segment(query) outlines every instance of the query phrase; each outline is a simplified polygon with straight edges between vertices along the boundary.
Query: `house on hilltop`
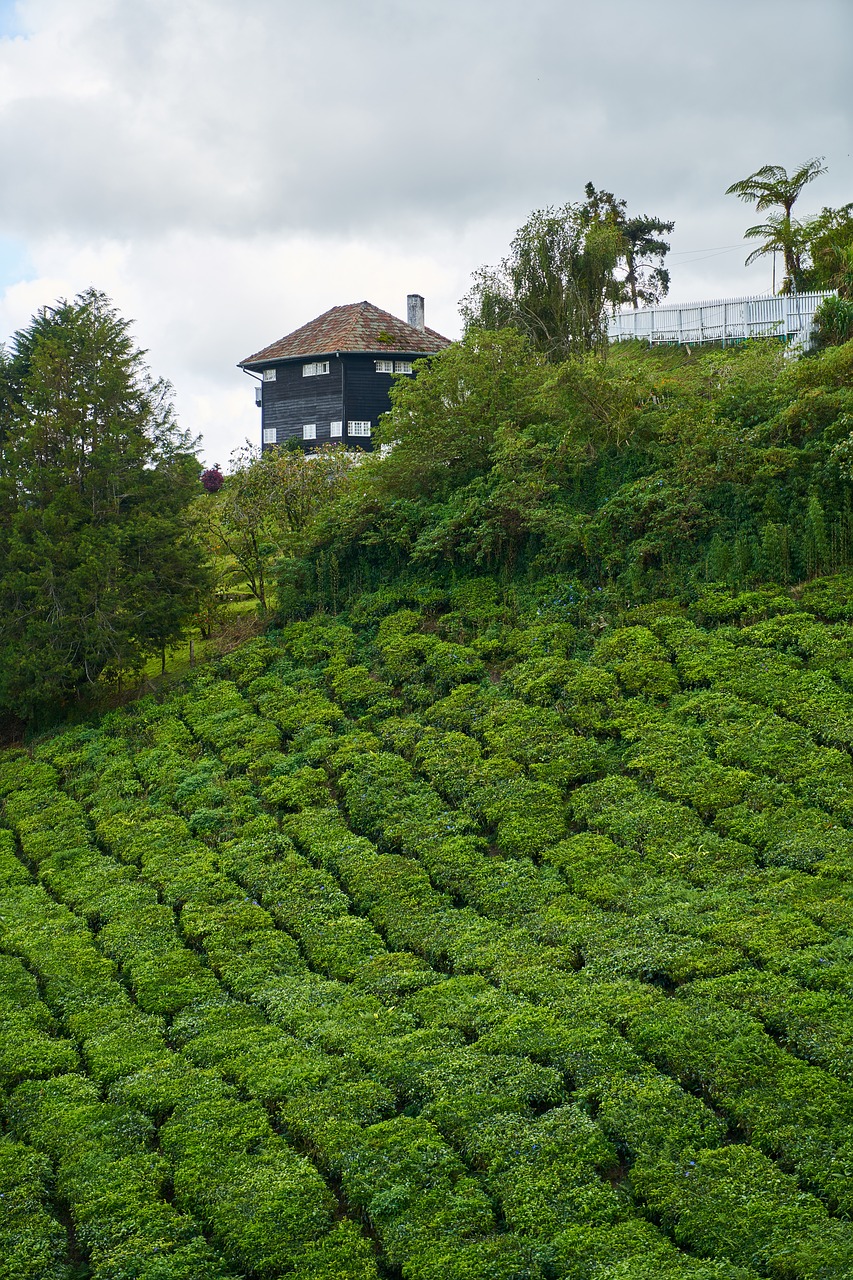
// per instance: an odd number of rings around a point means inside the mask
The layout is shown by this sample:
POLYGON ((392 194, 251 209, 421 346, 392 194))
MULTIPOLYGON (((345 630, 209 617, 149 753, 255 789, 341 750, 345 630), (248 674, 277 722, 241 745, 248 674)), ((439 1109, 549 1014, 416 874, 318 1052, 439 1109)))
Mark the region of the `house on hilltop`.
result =
POLYGON ((390 408, 389 392, 392 376, 413 374, 413 360, 435 354, 450 345, 450 340, 424 326, 424 298, 409 294, 407 323, 366 301, 335 307, 293 332, 241 361, 238 366, 257 379, 256 400, 262 412, 262 448, 298 439, 309 449, 332 440, 369 450, 379 417, 390 408))

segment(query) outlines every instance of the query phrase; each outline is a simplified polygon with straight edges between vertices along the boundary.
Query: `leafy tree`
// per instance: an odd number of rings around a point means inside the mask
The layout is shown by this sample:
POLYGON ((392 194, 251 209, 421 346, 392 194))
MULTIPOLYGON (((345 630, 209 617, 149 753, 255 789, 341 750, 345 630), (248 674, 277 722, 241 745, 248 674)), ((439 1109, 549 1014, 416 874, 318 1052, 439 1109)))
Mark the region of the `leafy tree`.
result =
POLYGON ((553 362, 603 346, 606 337, 604 319, 607 302, 613 302, 613 275, 622 247, 622 237, 609 212, 598 213, 583 204, 569 204, 535 211, 515 235, 508 255, 495 267, 481 267, 474 275, 473 285, 459 306, 467 329, 514 327, 527 336, 536 349, 553 362))
POLYGON ((789 175, 780 165, 766 165, 749 176, 730 185, 725 194, 733 194, 747 202, 755 202, 757 212, 778 208, 782 212, 770 214, 766 222, 748 228, 744 234, 747 238, 760 239, 764 242, 748 255, 746 266, 769 253, 782 252, 785 268, 785 278, 781 292, 801 291, 803 286, 802 255, 805 241, 802 224, 792 219, 792 209, 804 187, 827 170, 822 163, 823 157, 813 157, 789 175))
POLYGON ((229 557, 263 610, 269 608, 270 568, 284 555, 295 550, 300 536, 319 507, 333 496, 347 472, 355 465, 355 457, 340 446, 325 446, 309 457, 301 448, 268 449, 262 452, 248 444, 232 456, 233 470, 222 484, 203 481, 207 496, 196 501, 193 521, 203 533, 212 553, 229 557))
POLYGON ((811 290, 834 289, 844 299, 853 299, 853 202, 836 209, 825 207, 820 214, 806 222, 803 227, 804 248, 810 263, 804 270, 804 286, 811 290))
POLYGON ((846 297, 837 297, 831 296, 824 299, 815 312, 814 325, 813 346, 819 350, 826 347, 840 345, 853 340, 853 299, 846 297))
POLYGON ((190 439, 176 427, 169 383, 153 379, 123 320, 103 293, 90 289, 41 312, 14 339, 2 362, 3 404, 0 413, 0 710, 27 719, 54 707, 103 677, 137 669, 146 657, 177 639, 193 614, 206 579, 201 553, 183 520, 199 474, 190 439))
POLYGON ((209 468, 203 471, 201 475, 201 482, 204 488, 207 493, 216 493, 222 486, 224 482, 224 477, 218 464, 215 464, 213 468, 209 468))
POLYGON ((662 262, 671 245, 661 237, 672 232, 675 224, 647 215, 627 217, 627 201, 615 197, 612 192, 596 191, 592 183, 587 183, 585 190, 587 198, 586 206, 592 218, 608 218, 622 236, 622 250, 620 258, 625 263, 625 275, 617 294, 616 301, 630 301, 635 310, 641 304, 654 305, 664 298, 669 290, 670 274, 662 262))

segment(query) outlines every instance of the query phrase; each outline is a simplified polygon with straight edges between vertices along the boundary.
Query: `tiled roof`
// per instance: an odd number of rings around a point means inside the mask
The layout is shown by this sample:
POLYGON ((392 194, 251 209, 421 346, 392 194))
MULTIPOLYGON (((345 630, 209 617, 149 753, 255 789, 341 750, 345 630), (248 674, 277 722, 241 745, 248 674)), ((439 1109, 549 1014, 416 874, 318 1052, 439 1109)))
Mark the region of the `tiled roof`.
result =
POLYGON ((380 355, 385 351, 401 354, 432 354, 451 344, 450 340, 428 328, 422 331, 368 302, 363 302, 335 307, 286 336, 239 362, 242 367, 293 358, 328 355, 338 352, 368 352, 380 355))

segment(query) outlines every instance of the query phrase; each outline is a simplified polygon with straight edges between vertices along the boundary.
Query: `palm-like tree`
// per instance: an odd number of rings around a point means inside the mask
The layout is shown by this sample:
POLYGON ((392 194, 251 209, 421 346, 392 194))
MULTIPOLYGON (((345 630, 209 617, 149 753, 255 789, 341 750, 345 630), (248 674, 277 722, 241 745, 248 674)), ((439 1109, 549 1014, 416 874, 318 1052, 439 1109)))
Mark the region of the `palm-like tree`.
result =
POLYGON ((764 244, 752 252, 746 260, 747 265, 763 254, 782 251, 786 275, 783 291, 799 288, 802 277, 801 253, 802 247, 802 228, 791 216, 791 211, 802 189, 810 182, 826 171, 822 157, 813 157, 790 174, 780 165, 766 165, 747 177, 732 184, 725 194, 733 194, 748 202, 754 201, 758 212, 772 208, 779 208, 782 212, 770 215, 767 222, 747 229, 745 236, 752 238, 764 237, 764 244))
POLYGON ((796 220, 779 213, 769 215, 766 222, 747 228, 744 233, 745 238, 759 238, 764 242, 748 254, 745 265, 749 266, 761 256, 782 253, 786 273, 780 289, 781 294, 801 290, 803 279, 802 252, 805 246, 805 235, 803 225, 796 220))

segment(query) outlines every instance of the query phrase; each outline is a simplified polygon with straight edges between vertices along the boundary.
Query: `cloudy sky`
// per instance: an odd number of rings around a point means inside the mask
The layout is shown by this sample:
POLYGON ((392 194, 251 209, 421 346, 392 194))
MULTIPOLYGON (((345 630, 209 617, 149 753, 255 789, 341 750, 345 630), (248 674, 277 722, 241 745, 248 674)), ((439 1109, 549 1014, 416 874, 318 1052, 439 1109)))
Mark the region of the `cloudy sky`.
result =
POLYGON ((408 291, 426 295, 427 323, 454 338, 460 332, 457 304, 478 264, 497 261, 531 209, 581 198, 586 180, 627 198, 629 210, 674 220, 671 299, 680 301, 770 291, 769 262, 744 269, 743 229, 753 221, 749 207, 723 194, 727 185, 769 161, 789 167, 823 154, 830 169, 800 199, 803 213, 853 200, 851 154, 853 2, 837 0, 430 0, 80 0, 0 0, 0 340, 27 322, 36 307, 93 285, 106 291, 134 326, 154 372, 172 380, 183 425, 202 435, 206 462, 221 462, 260 426, 250 383, 235 362, 336 304, 366 299, 403 316, 408 291))

